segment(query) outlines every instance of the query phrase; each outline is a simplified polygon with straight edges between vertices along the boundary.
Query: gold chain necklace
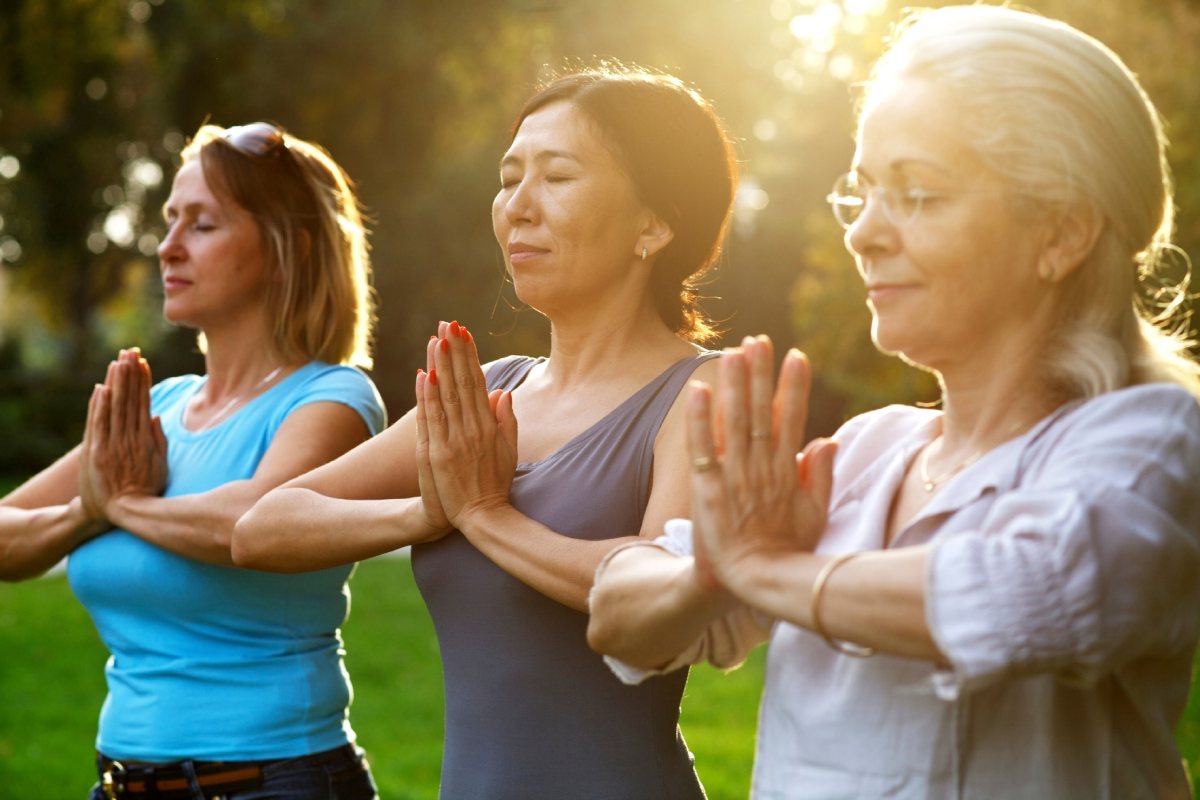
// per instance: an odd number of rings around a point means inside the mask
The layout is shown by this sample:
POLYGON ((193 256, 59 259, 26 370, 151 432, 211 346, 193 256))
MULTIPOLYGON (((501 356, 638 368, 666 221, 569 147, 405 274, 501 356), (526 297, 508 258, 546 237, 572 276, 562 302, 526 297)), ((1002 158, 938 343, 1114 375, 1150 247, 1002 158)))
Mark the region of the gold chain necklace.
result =
POLYGON ((209 430, 220 423, 233 409, 239 403, 247 399, 268 384, 283 370, 283 364, 274 369, 250 389, 236 396, 230 400, 202 427, 197 430, 209 430))
MULTIPOLYGON (((930 476, 928 469, 928 459, 933 442, 923 450, 918 462, 919 475, 922 481, 923 487, 927 493, 931 493, 939 486, 958 474, 980 458, 987 450, 978 451, 943 474, 938 476, 930 476)), ((936 442, 944 441, 939 437, 936 442)))

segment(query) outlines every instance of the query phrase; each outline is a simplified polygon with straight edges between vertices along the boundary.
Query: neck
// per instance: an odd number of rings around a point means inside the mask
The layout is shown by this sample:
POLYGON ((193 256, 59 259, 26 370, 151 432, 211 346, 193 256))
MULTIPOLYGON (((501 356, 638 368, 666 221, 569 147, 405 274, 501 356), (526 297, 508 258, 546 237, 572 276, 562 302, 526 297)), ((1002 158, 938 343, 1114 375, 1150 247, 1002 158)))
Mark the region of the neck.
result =
POLYGON ((958 370, 940 375, 943 388, 942 444, 938 456, 939 464, 953 463, 991 449, 1027 431, 1061 404, 1062 399, 1049 389, 1037 371, 1038 359, 1032 358, 1020 364, 979 360, 974 361, 982 368, 958 370))
POLYGON ((222 330, 205 330, 207 347, 205 357, 206 371, 205 400, 212 403, 252 391, 262 382, 264 378, 278 368, 287 366, 269 345, 270 338, 264 333, 253 335, 222 330))
POLYGON ((658 374, 667 362, 682 358, 695 351, 694 347, 669 329, 648 302, 631 307, 605 309, 600 313, 585 313, 573 315, 555 315, 551 317, 551 353, 546 372, 558 386, 595 381, 607 381, 616 375, 658 374))

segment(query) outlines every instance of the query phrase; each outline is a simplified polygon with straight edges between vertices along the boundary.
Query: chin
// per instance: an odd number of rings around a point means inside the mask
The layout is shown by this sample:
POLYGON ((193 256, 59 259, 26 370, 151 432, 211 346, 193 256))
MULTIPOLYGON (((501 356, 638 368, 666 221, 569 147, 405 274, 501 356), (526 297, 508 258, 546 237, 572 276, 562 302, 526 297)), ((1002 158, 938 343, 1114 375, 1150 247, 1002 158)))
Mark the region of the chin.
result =
POLYGON ((199 328, 200 326, 194 322, 186 309, 173 308, 169 303, 164 305, 162 312, 162 316, 165 321, 173 326, 191 328, 199 328))
POLYGON ((877 315, 872 318, 871 338, 874 345, 879 351, 886 355, 906 357, 906 353, 911 351, 912 337, 908 331, 904 330, 893 324, 882 323, 877 315))

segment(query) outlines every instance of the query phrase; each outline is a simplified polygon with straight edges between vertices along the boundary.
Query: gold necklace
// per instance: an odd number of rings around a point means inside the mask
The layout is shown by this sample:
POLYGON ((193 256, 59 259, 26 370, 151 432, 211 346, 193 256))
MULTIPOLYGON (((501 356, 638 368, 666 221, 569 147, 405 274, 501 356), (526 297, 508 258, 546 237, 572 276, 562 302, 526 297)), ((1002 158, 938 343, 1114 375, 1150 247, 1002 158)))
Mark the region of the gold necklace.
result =
POLYGON ((250 389, 236 396, 230 400, 202 427, 197 430, 201 431, 211 429, 222 421, 233 409, 238 403, 244 401, 264 387, 282 371, 283 364, 274 369, 250 389))
MULTIPOLYGON (((980 458, 987 450, 981 450, 976 452, 966 459, 962 461, 947 472, 939 476, 930 476, 928 469, 928 458, 933 442, 923 450, 918 462, 919 475, 922 481, 923 487, 927 493, 931 493, 939 486, 958 474, 980 458)), ((944 441, 939 437, 938 442, 944 441)))

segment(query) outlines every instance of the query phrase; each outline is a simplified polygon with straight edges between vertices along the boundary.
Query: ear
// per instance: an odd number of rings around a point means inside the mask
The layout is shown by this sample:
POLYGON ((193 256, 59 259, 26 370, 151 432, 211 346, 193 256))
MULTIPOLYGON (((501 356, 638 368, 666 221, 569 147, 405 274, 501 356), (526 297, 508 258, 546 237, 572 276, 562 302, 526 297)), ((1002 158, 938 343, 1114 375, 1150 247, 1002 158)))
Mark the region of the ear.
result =
POLYGON ((660 252, 672 241, 674 234, 669 225, 656 214, 647 210, 645 220, 639 236, 635 242, 635 258, 642 261, 644 252, 646 261, 660 252))
POLYGON ((1099 212, 1089 203, 1080 202, 1072 204, 1052 221, 1038 265, 1038 274, 1041 279, 1050 283, 1062 281, 1076 270, 1092 252, 1103 228, 1103 221, 1099 212))

